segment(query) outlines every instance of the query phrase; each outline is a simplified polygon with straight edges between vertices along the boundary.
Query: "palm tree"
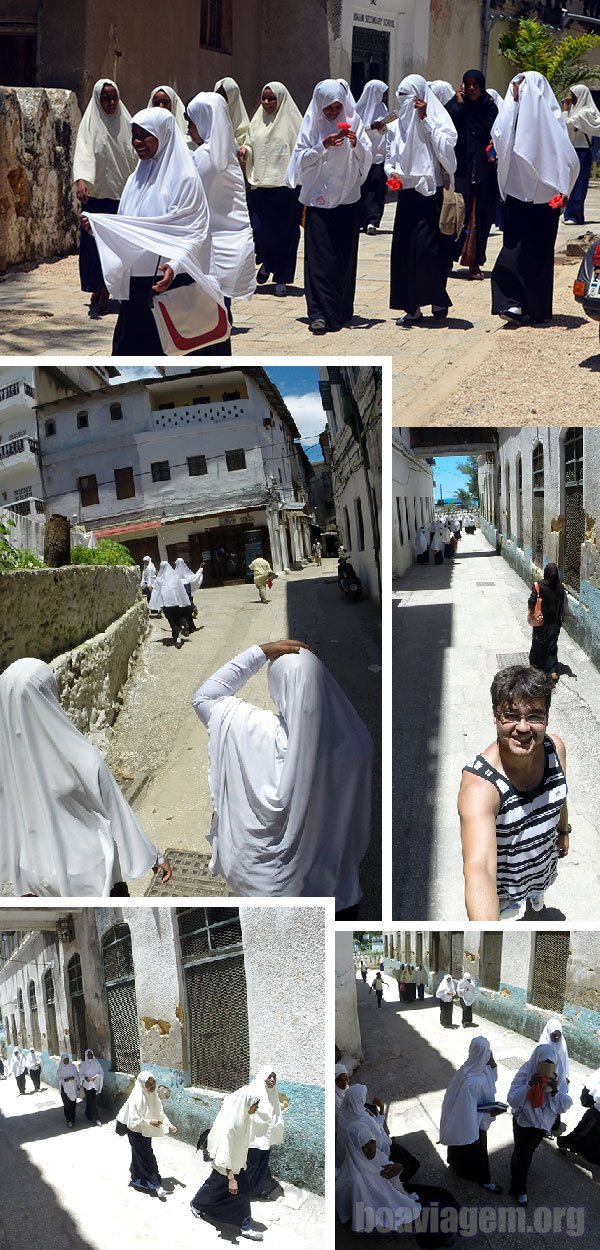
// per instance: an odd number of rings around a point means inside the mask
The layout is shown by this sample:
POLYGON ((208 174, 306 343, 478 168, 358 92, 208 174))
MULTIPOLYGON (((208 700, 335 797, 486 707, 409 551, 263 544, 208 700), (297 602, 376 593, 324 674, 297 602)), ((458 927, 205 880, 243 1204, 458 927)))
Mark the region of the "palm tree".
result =
POLYGON ((589 63, 585 55, 600 44, 600 36, 592 34, 559 37, 536 19, 522 18, 498 39, 499 52, 514 65, 516 71, 536 70, 546 77, 559 100, 563 98, 569 88, 576 82, 597 82, 600 77, 600 67, 589 63))

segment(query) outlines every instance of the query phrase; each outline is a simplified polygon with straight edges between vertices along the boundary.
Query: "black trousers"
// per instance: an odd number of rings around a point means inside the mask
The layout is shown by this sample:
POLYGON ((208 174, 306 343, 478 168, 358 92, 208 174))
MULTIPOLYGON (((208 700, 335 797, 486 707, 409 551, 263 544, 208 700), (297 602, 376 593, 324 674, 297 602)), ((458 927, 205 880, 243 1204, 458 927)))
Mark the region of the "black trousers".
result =
POLYGON ((98 1120, 97 1103, 97 1093, 95 1089, 86 1089, 85 1092, 86 1105, 85 1112, 85 1118, 94 1123, 98 1120))
POLYGON ((26 1073, 24 1071, 21 1075, 17 1075, 15 1079, 16 1079, 17 1086, 20 1094, 24 1096, 25 1092, 26 1073))
POLYGON ((559 209, 551 209, 548 204, 537 205, 523 202, 508 196, 506 200, 503 246, 492 271, 492 314, 502 314, 508 307, 520 306, 524 314, 529 316, 532 322, 541 322, 552 318, 554 267, 554 251, 560 215, 559 209))
POLYGON ((440 1022, 443 1027, 452 1027, 453 1015, 453 1001, 447 1003, 441 1000, 440 1001, 440 1022))
POLYGON ((413 189, 399 191, 394 222, 390 266, 390 307, 413 314, 418 307, 429 305, 447 309, 453 304, 446 291, 450 257, 448 241, 438 228, 443 195, 440 187, 434 196, 425 196, 413 189))
POLYGON ((76 1101, 69 1098, 69 1097, 61 1087, 61 1096, 66 1122, 71 1124, 75 1122, 76 1114, 76 1101))
POLYGON ((175 605, 171 607, 163 606, 162 611, 170 626, 173 639, 176 642, 180 633, 182 623, 186 620, 189 609, 175 605))
POLYGON ((518 1196, 527 1193, 527 1182, 528 1174, 534 1153, 545 1137, 544 1130, 531 1127, 523 1127, 518 1124, 516 1117, 513 1117, 513 1125, 514 1147, 510 1165, 511 1181, 509 1192, 512 1196, 518 1196))
POLYGON ((317 318, 323 318, 328 331, 339 331, 353 316, 358 253, 361 205, 358 199, 355 203, 330 209, 307 207, 305 225, 305 253, 304 274, 308 316, 311 322, 317 318))
POLYGON ((264 1150, 251 1147, 248 1151, 246 1167, 250 1188, 250 1199, 268 1198, 272 1190, 276 1187, 276 1183, 271 1174, 269 1165, 270 1149, 264 1150))
POLYGON ((270 188, 250 188, 248 192, 248 206, 255 244, 256 259, 273 277, 275 283, 290 285, 294 280, 300 235, 300 221, 303 207, 299 202, 299 188, 293 189, 283 186, 270 188))
POLYGON ((40 1087, 41 1071, 41 1067, 36 1068, 28 1069, 28 1073, 33 1084, 35 1092, 39 1091, 40 1087))
POLYGON ((480 1185, 489 1184, 491 1180, 487 1146, 487 1133, 480 1129, 478 1139, 468 1145, 456 1146, 448 1146, 447 1153, 448 1164, 459 1176, 472 1181, 480 1185))
POLYGON ((461 998, 462 1014, 462 1022, 463 1026, 472 1024, 472 1005, 467 1005, 461 998))
POLYGON ((364 230, 368 225, 379 226, 382 218, 385 204, 386 186, 386 175, 383 163, 372 164, 366 179, 361 188, 361 226, 364 230))

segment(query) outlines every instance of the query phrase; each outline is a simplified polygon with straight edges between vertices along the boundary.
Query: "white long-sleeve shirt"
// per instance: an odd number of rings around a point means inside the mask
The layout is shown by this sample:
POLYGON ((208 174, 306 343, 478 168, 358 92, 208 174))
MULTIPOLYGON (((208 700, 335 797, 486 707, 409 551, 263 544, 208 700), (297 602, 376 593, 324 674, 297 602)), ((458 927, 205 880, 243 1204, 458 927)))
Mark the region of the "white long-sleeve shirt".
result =
POLYGON ((193 696, 192 703, 198 717, 207 728, 213 708, 219 699, 236 694, 252 676, 259 672, 268 659, 260 646, 254 644, 223 666, 203 683, 193 696))

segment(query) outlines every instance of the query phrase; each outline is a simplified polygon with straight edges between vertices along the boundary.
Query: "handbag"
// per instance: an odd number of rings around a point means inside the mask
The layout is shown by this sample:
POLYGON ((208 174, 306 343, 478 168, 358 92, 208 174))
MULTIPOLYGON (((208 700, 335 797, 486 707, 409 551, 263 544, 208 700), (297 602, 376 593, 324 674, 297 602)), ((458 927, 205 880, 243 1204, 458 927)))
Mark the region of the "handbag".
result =
POLYGON ((537 580, 534 584, 537 595, 535 606, 533 610, 528 610, 527 617, 527 622, 530 627, 535 628, 541 627, 544 623, 542 607, 542 602, 539 587, 537 580))
POLYGON ((440 212, 439 227, 441 233, 458 240, 464 228, 465 218, 465 205, 463 196, 451 186, 449 175, 444 171, 443 186, 443 199, 440 212))
POLYGON ((127 1133, 127 1126, 122 1122, 116 1119, 115 1124, 115 1131, 118 1136, 125 1136, 127 1133))
POLYGON ((227 340, 230 336, 231 329, 226 309, 197 283, 175 286, 160 294, 154 294, 151 308, 164 355, 185 355, 203 348, 209 348, 227 340))
POLYGON ((587 1087, 584 1087, 581 1093, 580 1097, 581 1105, 588 1109, 594 1106, 594 1099, 587 1087))

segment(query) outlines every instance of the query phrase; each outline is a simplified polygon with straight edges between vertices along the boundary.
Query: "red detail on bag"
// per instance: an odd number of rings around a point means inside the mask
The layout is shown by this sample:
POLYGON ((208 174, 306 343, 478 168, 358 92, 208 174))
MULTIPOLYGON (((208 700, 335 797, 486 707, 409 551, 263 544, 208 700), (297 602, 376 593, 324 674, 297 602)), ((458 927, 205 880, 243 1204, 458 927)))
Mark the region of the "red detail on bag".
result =
POLYGON ((179 334, 166 308, 158 298, 155 302, 157 303, 164 321, 171 336, 174 345, 182 351, 192 351, 212 343, 222 341, 227 337, 226 332, 228 325, 228 321, 226 309, 218 304, 218 318, 215 327, 202 335, 188 339, 179 334))
POLYGON ((528 611, 528 625, 533 628, 539 627, 543 626, 544 622, 541 595, 540 597, 539 583, 536 581, 534 585, 537 597, 534 609, 528 611))

